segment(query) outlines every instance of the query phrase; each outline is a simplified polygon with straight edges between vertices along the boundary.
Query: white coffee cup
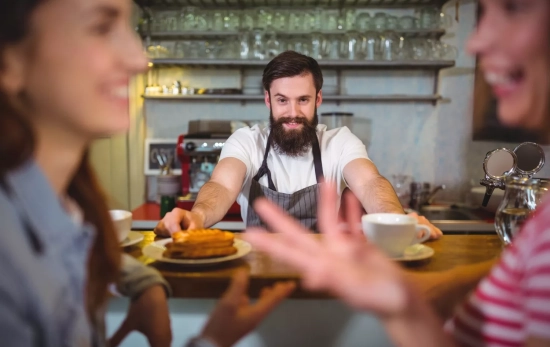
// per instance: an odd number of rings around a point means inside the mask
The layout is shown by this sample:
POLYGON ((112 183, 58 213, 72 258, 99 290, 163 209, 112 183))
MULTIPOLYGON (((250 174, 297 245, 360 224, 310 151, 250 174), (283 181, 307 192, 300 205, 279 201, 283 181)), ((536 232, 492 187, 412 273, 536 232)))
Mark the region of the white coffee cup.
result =
POLYGON ((411 216, 402 214, 380 213, 368 214, 362 217, 362 228, 368 240, 382 249, 385 253, 391 257, 397 257, 402 255, 407 247, 419 243, 426 241, 430 236, 430 228, 424 225, 418 225, 417 219, 411 216), (422 231, 424 231, 424 235, 420 236, 422 231))
POLYGON ((119 242, 123 242, 128 236, 131 230, 132 224, 132 213, 128 211, 122 210, 109 210, 110 214, 116 230, 119 242))

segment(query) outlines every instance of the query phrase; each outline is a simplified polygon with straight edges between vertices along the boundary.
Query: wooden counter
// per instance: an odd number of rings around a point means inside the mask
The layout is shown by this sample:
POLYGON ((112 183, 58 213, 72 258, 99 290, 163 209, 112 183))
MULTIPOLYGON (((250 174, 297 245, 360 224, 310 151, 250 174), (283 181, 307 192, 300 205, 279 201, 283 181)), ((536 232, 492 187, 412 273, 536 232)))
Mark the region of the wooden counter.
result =
MULTIPOLYGON (((237 268, 246 268, 250 273, 250 297, 256 297, 262 287, 269 285, 279 280, 294 280, 299 279, 297 273, 287 266, 258 251, 253 251, 245 257, 235 261, 212 267, 197 267, 193 268, 157 262, 142 255, 141 248, 150 243, 156 238, 153 232, 143 232, 145 238, 140 244, 126 248, 125 251, 147 264, 157 268, 172 286, 174 297, 187 298, 219 298, 227 287, 230 278, 237 268)), ((434 272, 448 270, 460 265, 473 264, 492 259, 498 256, 502 249, 500 240, 496 235, 446 235, 439 240, 425 243, 426 245, 434 249, 435 253, 433 257, 423 261, 402 263, 407 271, 428 272, 434 272)), ((327 294, 304 291, 298 288, 291 297, 298 298, 331 298, 327 294)))

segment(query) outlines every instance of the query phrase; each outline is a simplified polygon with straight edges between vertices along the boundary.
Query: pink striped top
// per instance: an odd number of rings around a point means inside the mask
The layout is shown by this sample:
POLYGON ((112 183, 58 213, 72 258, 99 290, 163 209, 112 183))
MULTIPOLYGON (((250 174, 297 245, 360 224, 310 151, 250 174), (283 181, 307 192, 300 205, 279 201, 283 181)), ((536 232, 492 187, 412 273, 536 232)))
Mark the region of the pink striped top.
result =
POLYGON ((446 328, 462 346, 489 346, 494 347, 523 346, 529 336, 550 339, 550 199, 546 199, 531 219, 527 221, 523 228, 514 241, 503 253, 499 263, 493 268, 491 272, 479 285, 475 291, 457 311, 456 316, 447 323, 446 328))

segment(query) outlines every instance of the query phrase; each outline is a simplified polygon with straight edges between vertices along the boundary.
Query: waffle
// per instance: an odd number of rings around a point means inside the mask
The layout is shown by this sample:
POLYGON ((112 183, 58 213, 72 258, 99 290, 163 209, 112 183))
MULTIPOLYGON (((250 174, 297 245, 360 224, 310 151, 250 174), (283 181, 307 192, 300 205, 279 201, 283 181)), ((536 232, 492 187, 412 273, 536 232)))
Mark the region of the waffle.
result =
POLYGON ((172 235, 173 242, 167 244, 166 249, 163 254, 166 257, 180 259, 199 259, 204 258, 228 256, 236 253, 237 249, 233 246, 234 236, 232 233, 215 229, 202 229, 200 230, 194 230, 177 232, 172 235))

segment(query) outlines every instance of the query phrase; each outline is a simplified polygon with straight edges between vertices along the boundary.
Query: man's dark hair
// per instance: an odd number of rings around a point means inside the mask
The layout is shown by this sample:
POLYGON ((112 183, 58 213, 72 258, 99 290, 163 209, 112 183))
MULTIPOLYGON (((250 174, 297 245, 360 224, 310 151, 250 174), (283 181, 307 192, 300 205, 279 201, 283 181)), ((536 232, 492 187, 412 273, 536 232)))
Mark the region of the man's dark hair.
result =
POLYGON ((323 77, 322 72, 317 61, 312 58, 294 51, 286 51, 279 54, 269 62, 263 72, 262 83, 265 90, 269 91, 271 85, 274 80, 282 78, 298 76, 302 76, 309 73, 312 75, 317 93, 321 90, 323 83, 323 77))

